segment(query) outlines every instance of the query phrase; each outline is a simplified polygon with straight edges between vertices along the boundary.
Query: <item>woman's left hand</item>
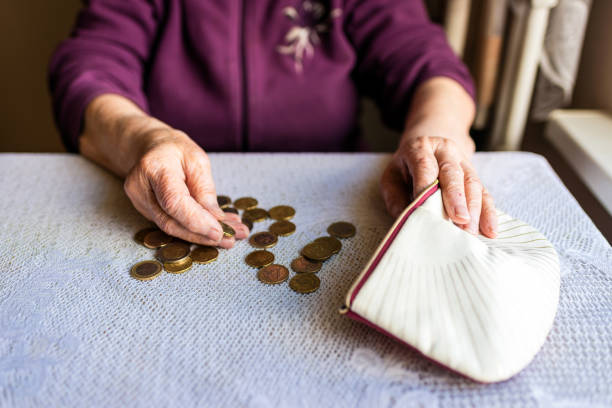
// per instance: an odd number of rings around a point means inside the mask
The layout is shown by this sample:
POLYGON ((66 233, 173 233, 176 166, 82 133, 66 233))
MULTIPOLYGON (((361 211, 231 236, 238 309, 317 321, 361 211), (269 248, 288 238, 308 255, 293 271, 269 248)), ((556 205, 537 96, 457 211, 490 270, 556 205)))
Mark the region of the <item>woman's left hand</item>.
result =
POLYGON ((388 212, 396 218, 414 198, 437 179, 439 179, 445 210, 453 222, 470 233, 477 235, 479 231, 487 237, 494 238, 497 232, 497 216, 493 200, 481 182, 468 156, 474 149, 472 141, 467 135, 463 146, 449 138, 420 136, 418 137, 404 137, 383 175, 381 182, 381 190, 388 212))

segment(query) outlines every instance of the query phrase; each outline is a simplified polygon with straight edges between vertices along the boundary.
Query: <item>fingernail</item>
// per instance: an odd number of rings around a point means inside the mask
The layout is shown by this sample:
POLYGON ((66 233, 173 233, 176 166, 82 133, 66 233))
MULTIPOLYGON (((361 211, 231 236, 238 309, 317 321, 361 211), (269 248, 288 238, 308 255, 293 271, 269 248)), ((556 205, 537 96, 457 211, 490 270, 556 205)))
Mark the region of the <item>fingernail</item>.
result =
POLYGON ((459 206, 455 208, 455 214, 458 218, 466 220, 470 220, 470 216, 468 212, 466 207, 462 206, 459 206))

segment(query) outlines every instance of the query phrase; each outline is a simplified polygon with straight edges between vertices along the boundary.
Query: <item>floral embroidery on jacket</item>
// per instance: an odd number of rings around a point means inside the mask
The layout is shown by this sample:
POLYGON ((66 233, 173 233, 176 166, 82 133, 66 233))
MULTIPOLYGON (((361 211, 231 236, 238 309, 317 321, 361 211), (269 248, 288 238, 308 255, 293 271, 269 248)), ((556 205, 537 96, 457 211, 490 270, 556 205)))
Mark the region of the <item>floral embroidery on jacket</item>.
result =
POLYGON ((290 28, 284 38, 285 44, 277 46, 277 51, 282 54, 292 56, 294 61, 294 66, 297 73, 303 72, 303 62, 306 57, 311 58, 314 54, 314 46, 320 43, 320 34, 328 31, 331 24, 332 20, 341 16, 342 10, 338 8, 332 9, 329 14, 322 2, 304 0, 301 8, 297 8, 290 6, 284 8, 283 13, 286 17, 293 21, 294 25, 290 28))

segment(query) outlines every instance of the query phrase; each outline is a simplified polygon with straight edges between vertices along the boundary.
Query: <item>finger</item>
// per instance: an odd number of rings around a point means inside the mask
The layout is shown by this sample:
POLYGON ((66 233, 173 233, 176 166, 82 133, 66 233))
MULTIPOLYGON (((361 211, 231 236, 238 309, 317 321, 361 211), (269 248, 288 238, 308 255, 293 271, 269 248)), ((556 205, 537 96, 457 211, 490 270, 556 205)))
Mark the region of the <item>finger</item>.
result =
POLYGON ((239 221, 232 221, 226 220, 224 222, 235 230, 235 238, 238 239, 242 239, 246 238, 249 234, 249 230, 247 226, 243 224, 239 221))
POLYGON ((212 214, 201 206, 191 195, 183 179, 175 171, 167 170, 149 179, 151 186, 160 207, 166 214, 173 218, 180 224, 187 229, 197 234, 206 236, 212 240, 217 242, 221 240, 223 235, 219 222, 212 214))
POLYGON ((490 238, 494 238, 497 236, 498 226, 498 218, 493 199, 486 189, 483 189, 482 212, 480 223, 480 229, 482 233, 486 236, 490 238))
POLYGON ((470 218, 466 203, 464 183, 464 176, 463 171, 459 165, 449 153, 443 150, 437 152, 437 157, 439 165, 439 179, 443 198, 444 206, 449 217, 453 222, 463 225, 469 222, 470 218))
POLYGON ((408 169, 412 180, 413 190, 413 199, 417 196, 433 183, 438 176, 438 164, 433 152, 432 148, 428 139, 421 139, 408 150, 404 157, 404 162, 408 169))
POLYGON ((183 168, 185 176, 185 183, 190 193, 194 198, 196 202, 211 213, 216 219, 223 219, 225 214, 218 204, 216 191, 209 160, 205 154, 200 153, 188 155, 184 161, 183 168))
POLYGON ((468 211, 470 215, 470 220, 468 225, 467 223, 465 229, 469 232, 475 235, 478 235, 479 229, 479 224, 481 215, 482 203, 482 193, 483 187, 478 177, 474 168, 468 163, 463 163, 461 164, 464 174, 464 182, 468 211))
POLYGON ((410 191, 398 166, 392 163, 385 170, 381 179, 380 188, 388 212, 392 217, 397 218, 408 205, 410 202, 410 191))
POLYGON ((241 222, 241 219, 239 215, 237 214, 226 212, 224 212, 225 215, 222 221, 227 222, 241 222))

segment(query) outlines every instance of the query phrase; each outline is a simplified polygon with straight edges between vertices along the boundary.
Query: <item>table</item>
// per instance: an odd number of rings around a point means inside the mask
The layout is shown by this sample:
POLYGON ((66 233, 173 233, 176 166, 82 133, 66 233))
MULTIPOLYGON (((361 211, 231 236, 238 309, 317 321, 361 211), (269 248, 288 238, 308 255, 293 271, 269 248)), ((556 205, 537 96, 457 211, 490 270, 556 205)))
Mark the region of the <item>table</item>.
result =
MULTIPOLYGON (((132 207, 123 192, 121 180, 80 157, 66 154, 0 154, 0 406, 120 406, 332 407, 539 406, 611 406, 612 397, 612 250, 542 157, 531 153, 477 153, 474 163, 501 209, 536 226, 550 239, 560 254, 562 279, 560 304, 554 327, 540 353, 524 371, 509 381, 491 385, 477 384, 442 369, 390 339, 337 313, 347 290, 393 221, 384 211, 377 183, 389 156, 380 154, 210 154, 218 192, 233 197, 253 195, 265 209, 281 203, 295 206, 298 231, 272 249, 280 263, 287 265, 305 243, 325 233, 326 226, 335 220, 351 220, 359 229, 356 237, 343 241, 344 249, 323 266, 321 290, 309 295, 294 294, 287 285, 263 286, 242 259, 252 249, 243 241, 230 251, 222 251, 216 264, 198 265, 183 275, 164 274, 151 282, 140 282, 128 276, 131 264, 153 257, 153 251, 134 243, 132 235, 148 223, 132 207)), ((264 230, 269 223, 256 224, 255 231, 264 230)))

